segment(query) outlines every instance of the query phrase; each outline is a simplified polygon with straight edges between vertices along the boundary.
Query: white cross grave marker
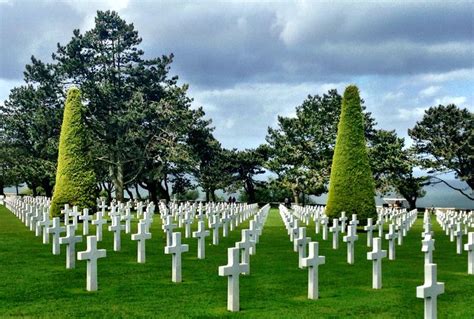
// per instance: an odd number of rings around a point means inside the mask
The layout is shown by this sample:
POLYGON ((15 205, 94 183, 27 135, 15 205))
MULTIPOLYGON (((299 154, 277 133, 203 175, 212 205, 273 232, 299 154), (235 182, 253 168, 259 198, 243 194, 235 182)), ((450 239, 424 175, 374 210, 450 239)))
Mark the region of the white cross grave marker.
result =
POLYGON ((228 248, 228 264, 224 266, 219 266, 219 276, 227 276, 228 278, 227 309, 232 312, 239 311, 240 307, 239 302, 239 275, 248 271, 248 264, 244 264, 240 262, 239 254, 240 250, 239 248, 228 248))
POLYGON ((295 246, 298 253, 298 262, 299 268, 303 268, 302 259, 306 257, 306 250, 307 244, 311 241, 311 237, 306 237, 306 227, 299 227, 299 235, 294 242, 294 246, 295 246))
POLYGON ((435 241, 436 240, 432 239, 431 235, 427 235, 423 241, 422 239, 422 252, 425 252, 425 256, 424 261, 425 259, 425 265, 428 264, 432 264, 433 262, 433 252, 435 249, 435 245, 434 247, 435 241))
POLYGON ((146 229, 146 223, 140 221, 138 225, 138 230, 136 234, 132 234, 131 239, 135 241, 136 239, 137 243, 137 262, 140 263, 145 263, 146 259, 146 243, 145 245, 146 240, 151 238, 151 233, 147 232, 146 229))
POLYGON ((423 285, 417 287, 416 292, 417 298, 424 298, 424 319, 437 319, 437 299, 438 295, 444 293, 444 283, 437 282, 437 265, 430 263, 425 265, 425 281, 423 285))
POLYGON ((302 259, 302 266, 308 268, 308 299, 319 299, 319 280, 318 271, 319 265, 325 264, 325 256, 319 256, 319 246, 318 242, 309 242, 309 252, 308 257, 302 259))
POLYGON ((182 282, 181 269, 181 254, 188 251, 190 247, 186 244, 181 244, 181 232, 173 232, 172 246, 165 246, 165 254, 172 254, 172 282, 182 282))
POLYGON ((80 217, 79 215, 79 219, 83 221, 83 234, 84 236, 89 234, 89 221, 91 220, 91 216, 89 214, 89 210, 86 208, 83 209, 83 213, 80 217))
POLYGON ((382 250, 382 238, 373 238, 373 248, 372 252, 367 252, 367 259, 373 261, 373 266, 372 285, 373 289, 382 289, 382 259, 387 256, 387 251, 382 250))
POLYGON ((255 242, 251 240, 250 232, 251 231, 247 229, 243 229, 242 232, 242 237, 241 241, 237 242, 236 243, 236 248, 238 248, 242 250, 242 252, 241 257, 242 255, 241 262, 242 264, 246 264, 248 265, 247 270, 243 273, 247 275, 250 274, 250 250, 254 245, 255 247, 255 242))
POLYGON ((468 274, 473 275, 474 275, 474 232, 470 232, 469 234, 468 232, 468 244, 467 242, 464 246, 464 250, 468 252, 468 274))
POLYGON ((60 253, 60 246, 59 241, 60 233, 64 232, 65 231, 65 227, 61 227, 60 224, 60 218, 58 217, 54 217, 53 219, 52 226, 46 229, 48 234, 53 234, 52 247, 52 251, 53 255, 59 255, 60 253))
POLYGON ((459 221, 456 225, 456 229, 454 233, 454 234, 456 237, 456 250, 457 254, 462 254, 462 246, 463 230, 459 221))
POLYGON ((348 243, 347 244, 347 262, 350 264, 354 264, 354 251, 355 241, 358 240, 358 235, 355 234, 355 228, 357 228, 353 225, 349 225, 348 227, 348 231, 347 235, 343 237, 343 241, 348 243))
POLYGON ((97 272, 97 259, 106 257, 106 249, 97 249, 97 236, 87 236, 87 251, 77 252, 77 260, 87 260, 87 276, 86 289, 89 291, 96 291, 98 287, 97 272))
POLYGON ((333 237, 332 248, 334 249, 338 249, 339 247, 339 232, 341 229, 339 226, 338 220, 339 219, 335 218, 333 220, 333 226, 328 230, 333 233, 333 237))
POLYGON ((97 241, 101 241, 102 239, 102 226, 105 224, 107 224, 107 222, 103 217, 103 212, 101 211, 96 213, 96 220, 92 220, 92 224, 96 226, 96 235, 97 241))
POLYGON ((367 220, 367 224, 368 225, 364 226, 364 230, 367 231, 367 247, 372 247, 373 232, 376 228, 375 224, 374 226, 373 224, 373 220, 372 218, 368 218, 367 220))
POLYGON ((206 237, 210 235, 210 231, 205 229, 205 222, 203 221, 198 221, 198 230, 192 233, 193 238, 198 238, 197 253, 197 258, 200 259, 205 259, 205 237, 206 237))
POLYGON ((396 231, 395 230, 395 226, 393 223, 389 225, 389 232, 385 235, 385 239, 388 240, 389 244, 389 249, 388 253, 389 257, 389 260, 395 260, 396 253, 395 252, 395 239, 396 239, 398 235, 396 231))
POLYGON ((112 215, 112 225, 108 227, 109 231, 115 232, 114 233, 114 248, 113 246, 114 251, 120 251, 121 249, 121 232, 124 228, 125 226, 120 224, 120 215, 112 215))
POLYGON ((61 244, 65 244, 67 245, 66 254, 66 269, 71 269, 75 268, 75 260, 76 254, 75 247, 76 243, 82 242, 82 236, 75 236, 75 233, 76 229, 74 225, 67 225, 67 233, 65 237, 60 237, 59 239, 59 243, 61 244))

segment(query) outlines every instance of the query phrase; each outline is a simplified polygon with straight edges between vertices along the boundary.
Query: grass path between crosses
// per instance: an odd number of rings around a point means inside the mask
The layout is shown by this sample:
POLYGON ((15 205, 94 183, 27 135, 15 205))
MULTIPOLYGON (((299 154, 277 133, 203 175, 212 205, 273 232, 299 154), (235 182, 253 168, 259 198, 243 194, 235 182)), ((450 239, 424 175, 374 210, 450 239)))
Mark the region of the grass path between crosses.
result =
MULTIPOLYGON (((178 318, 240 317, 251 318, 423 318, 423 300, 416 298, 416 286, 423 284, 423 254, 421 250, 421 217, 405 238, 403 246, 396 246, 397 261, 383 260, 383 289, 376 291, 371 288, 372 264, 366 258, 366 235, 360 232, 356 247, 355 265, 346 264, 346 246, 341 239, 339 251, 331 248, 331 233, 327 242, 314 233, 314 224, 309 224, 307 235, 320 242, 320 255, 326 256, 326 264, 319 267, 320 300, 307 300, 307 270, 298 269, 298 256, 293 250, 277 209, 271 210, 256 250, 258 254, 251 256, 250 275, 240 277, 240 313, 230 313, 226 311, 227 278, 218 276, 218 266, 227 264, 227 249, 240 239, 240 228, 249 226, 247 221, 225 238, 221 237, 219 246, 211 246, 211 237, 206 238, 206 260, 197 260, 197 239, 183 237, 183 242, 190 245, 190 252, 183 254, 183 283, 171 283, 171 255, 164 255, 164 236, 157 216, 151 228, 152 238, 146 242, 147 249, 146 264, 136 264, 137 243, 122 232, 122 252, 113 252, 112 233, 104 230, 104 240, 97 246, 107 249, 107 257, 98 261, 99 291, 92 293, 85 291, 86 262, 76 261, 76 269, 65 270, 65 247, 61 246, 61 256, 52 256, 50 245, 43 245, 40 237, 36 237, 12 214, 4 207, 0 205, 0 317, 14 316, 68 318, 118 318, 122 317, 141 318, 159 317, 178 318)), ((457 255, 454 246, 433 219, 436 241, 433 261, 438 264, 438 281, 445 282, 446 292, 438 298, 438 318, 474 318, 474 276, 467 276, 467 254, 457 255)), ((77 246, 76 251, 85 250, 85 239, 77 246)), ((131 233, 136 233, 137 225, 135 220, 131 233)), ((388 243, 384 239, 383 248, 387 249, 388 243)), ((96 233, 92 225, 90 233, 96 233)))

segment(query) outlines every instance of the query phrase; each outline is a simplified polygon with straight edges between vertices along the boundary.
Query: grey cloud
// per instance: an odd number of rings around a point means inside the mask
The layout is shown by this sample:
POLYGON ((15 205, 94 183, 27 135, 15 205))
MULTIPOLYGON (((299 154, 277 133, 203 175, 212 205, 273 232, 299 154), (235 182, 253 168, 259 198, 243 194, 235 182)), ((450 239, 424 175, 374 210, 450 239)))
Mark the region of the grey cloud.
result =
POLYGON ((56 49, 56 43, 65 41, 72 36, 72 30, 79 27, 82 20, 79 14, 70 8, 68 4, 62 1, 39 1, 28 0, 24 1, 16 1, 0 3, 0 48, 0 78, 9 79, 21 79, 22 77, 25 64, 29 63, 32 54, 42 59, 49 60, 52 52, 56 49))

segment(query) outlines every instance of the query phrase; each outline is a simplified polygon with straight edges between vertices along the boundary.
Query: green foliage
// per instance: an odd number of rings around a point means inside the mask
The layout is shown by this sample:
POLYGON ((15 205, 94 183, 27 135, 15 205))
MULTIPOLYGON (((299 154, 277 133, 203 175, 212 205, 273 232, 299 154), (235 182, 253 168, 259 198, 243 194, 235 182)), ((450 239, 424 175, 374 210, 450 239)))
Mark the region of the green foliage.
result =
POLYGON ((198 199, 200 194, 199 195, 199 190, 195 189, 191 189, 181 194, 178 194, 177 199, 181 201, 194 201, 198 199))
MULTIPOLYGON (((257 184, 255 188, 255 202, 261 203, 280 202, 284 202, 285 198, 292 198, 292 192, 286 188, 282 187, 279 181, 270 179, 268 182, 262 182, 257 184)), ((249 197, 246 191, 239 194, 239 202, 249 202, 249 197)))
POLYGON ((51 205, 51 216, 59 216, 64 204, 76 205, 80 208, 95 208, 95 197, 96 181, 94 172, 91 166, 91 162, 88 149, 86 128, 84 127, 83 118, 84 109, 81 100, 81 94, 78 88, 71 88, 68 92, 61 129, 59 148, 58 163, 55 188, 51 205))
POLYGON ((355 213, 358 214, 359 219, 364 220, 370 217, 376 217, 375 201, 374 197, 375 193, 374 182, 367 153, 366 141, 364 135, 364 122, 358 88, 352 85, 346 88, 342 102, 342 109, 338 129, 336 144, 333 159, 330 181, 330 185, 326 210, 326 214, 331 217, 339 216, 343 210, 349 214, 355 213))
MULTIPOLYGON (((323 95, 309 95, 300 106, 296 106, 296 117, 278 117, 278 129, 269 128, 266 139, 269 145, 270 158, 267 164, 268 168, 277 174, 282 186, 291 191, 296 203, 303 193, 319 195, 327 191, 326 187, 328 183, 336 138, 337 127, 339 120, 342 98, 334 88, 323 95)), ((375 123, 370 113, 364 112, 364 125, 366 138, 371 139, 374 134, 374 127, 375 123)))
POLYGON ((454 172, 456 177, 468 184, 469 188, 465 189, 458 188, 443 180, 438 177, 431 177, 437 182, 442 182, 449 187, 458 191, 465 196, 473 200, 472 191, 474 187, 474 114, 467 109, 462 109, 453 104, 445 106, 441 105, 436 107, 432 107, 426 110, 422 120, 417 122, 413 129, 407 131, 414 142, 414 150, 417 154, 419 164, 424 168, 430 170, 430 173, 439 172, 454 172))

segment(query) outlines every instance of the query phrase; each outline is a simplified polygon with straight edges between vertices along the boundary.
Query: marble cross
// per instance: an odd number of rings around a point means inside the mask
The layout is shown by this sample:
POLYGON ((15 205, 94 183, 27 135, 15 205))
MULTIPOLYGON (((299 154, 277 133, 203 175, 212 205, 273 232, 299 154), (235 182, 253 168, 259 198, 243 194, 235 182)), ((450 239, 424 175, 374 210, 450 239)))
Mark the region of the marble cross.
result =
POLYGON ((329 220, 327 216, 323 215, 320 220, 321 220, 322 230, 322 238, 323 240, 327 240, 328 236, 328 224, 329 220))
POLYGON ((425 265, 425 281, 423 285, 416 288, 416 292, 417 298, 424 298, 424 319, 433 319, 437 318, 437 296, 444 293, 444 283, 437 282, 437 265, 430 263, 425 265))
POLYGON ((388 249, 389 260, 395 260, 395 254, 396 256, 395 249, 395 239, 396 239, 398 235, 396 231, 395 230, 395 226, 393 223, 389 225, 389 232, 385 235, 385 239, 388 240, 389 244, 389 251, 388 249))
POLYGON ((456 250, 457 254, 462 254, 462 246, 463 230, 459 221, 456 225, 456 230, 454 231, 454 235, 456 238, 456 250))
POLYGON ((167 215, 169 216, 166 216, 166 221, 163 226, 163 228, 166 233, 166 245, 169 246, 172 244, 172 238, 173 230, 178 226, 175 224, 173 224, 172 216, 171 215, 167 215))
POLYGON ((59 239, 59 243, 61 244, 65 244, 67 245, 66 254, 66 269, 71 269, 75 268, 76 251, 75 248, 76 243, 82 242, 82 236, 75 236, 76 227, 73 225, 67 225, 67 232, 65 237, 60 237, 59 239))
POLYGON ((228 248, 228 264, 224 266, 219 266, 218 270, 219 276, 228 276, 227 310, 234 312, 239 311, 240 307, 239 296, 240 296, 239 289, 239 277, 241 273, 247 273, 249 265, 247 264, 240 263, 239 253, 241 249, 237 248, 228 248))
POLYGON ((387 251, 382 250, 382 238, 373 238, 373 248, 372 252, 367 252, 367 259, 373 261, 373 265, 372 284, 373 289, 382 289, 382 259, 387 256, 387 251))
POLYGON ((354 264, 354 259, 355 255, 354 251, 355 245, 355 241, 358 240, 358 236, 355 231, 356 226, 352 225, 348 225, 348 231, 347 235, 343 237, 343 241, 348 243, 347 244, 347 262, 350 264, 354 264))
POLYGON ((308 257, 302 259, 302 266, 308 269, 308 299, 319 299, 319 280, 318 271, 319 265, 325 264, 325 256, 319 256, 319 249, 318 242, 309 242, 309 252, 308 257))
POLYGON ((375 224, 374 226, 373 224, 373 220, 372 218, 368 218, 367 220, 367 224, 368 225, 364 226, 364 230, 367 231, 367 247, 372 247, 372 244, 373 232, 376 228, 375 224))
POLYGON ((96 226, 96 237, 97 241, 101 241, 102 239, 102 229, 104 224, 107 224, 107 222, 103 217, 103 212, 99 211, 101 212, 97 212, 95 220, 92 220, 92 224, 96 226))
POLYGON ((346 214, 343 210, 343 212, 341 212, 341 217, 340 215, 339 220, 341 223, 341 233, 345 233, 346 229, 346 222, 348 218, 347 219, 346 214))
POLYGON ((251 241, 255 244, 250 247, 249 251, 251 255, 255 255, 256 253, 256 247, 258 236, 258 232, 255 228, 255 221, 251 220, 249 226, 249 234, 251 241))
POLYGON ((89 214, 89 210, 86 208, 83 209, 83 213, 80 217, 79 215, 79 219, 83 221, 83 234, 84 236, 89 234, 89 221, 92 219, 90 215, 89 214))
POLYGON ((190 247, 186 244, 181 244, 181 232, 174 232, 173 234, 172 245, 165 247, 165 254, 172 254, 172 281, 177 283, 182 281, 181 268, 181 254, 188 251, 190 247))
POLYGON ((468 274, 473 275, 474 275, 474 232, 470 232, 469 234, 468 232, 468 244, 467 242, 464 246, 464 250, 468 252, 468 274))
POLYGON ((294 242, 294 247, 295 245, 297 252, 298 250, 298 262, 299 268, 303 268, 302 261, 302 259, 306 257, 306 252, 307 244, 311 241, 311 237, 306 237, 306 227, 299 227, 299 235, 294 242))
POLYGON ((47 212, 43 212, 43 217, 41 221, 39 223, 42 228, 43 226, 43 244, 48 244, 49 242, 49 234, 47 231, 51 224, 51 221, 49 217, 49 212, 45 211, 47 212))
POLYGON ((332 246, 333 249, 338 249, 339 247, 339 231, 342 229, 339 227, 339 223, 337 218, 334 218, 333 221, 333 226, 328 230, 333 233, 333 237, 332 246))
POLYGON ((377 221, 376 226, 378 226, 378 231, 380 239, 381 238, 383 238, 383 231, 384 221, 383 217, 380 216, 378 220, 377 221))
POLYGON ((214 230, 212 231, 213 237, 213 245, 218 245, 219 243, 219 228, 221 225, 219 221, 219 217, 217 215, 213 215, 212 218, 212 222, 210 223, 210 227, 214 230))
POLYGON ((125 213, 122 217, 121 215, 121 220, 124 221, 125 221, 125 232, 126 234, 130 234, 131 232, 131 222, 133 217, 131 213, 131 209, 130 208, 126 208, 125 211, 125 213))
POLYGON ((46 229, 48 234, 53 234, 52 241, 52 254, 55 255, 59 255, 60 253, 60 246, 59 241, 60 233, 64 232, 65 231, 65 227, 61 227, 60 224, 60 218, 58 217, 54 217, 53 220, 52 224, 53 225, 46 229))
POLYGON ((248 229, 243 229, 242 232, 242 236, 241 241, 237 242, 236 243, 236 248, 242 249, 241 250, 242 254, 241 255, 241 263, 243 264, 247 264, 249 265, 246 272, 243 273, 247 275, 250 274, 250 251, 251 247, 255 246, 255 241, 254 243, 251 239, 250 232, 248 229))
POLYGON ((197 258, 200 259, 204 259, 205 257, 205 237, 209 236, 210 235, 210 231, 205 229, 205 222, 203 221, 198 221, 198 230, 192 233, 193 238, 198 238, 197 253, 197 258))
POLYGON ((427 235, 423 241, 422 239, 422 247, 421 251, 425 253, 425 259, 424 257, 425 262, 423 263, 427 264, 431 264, 433 261, 433 252, 435 249, 435 245, 434 247, 435 241, 436 240, 432 239, 431 235, 427 235))
POLYGON ((120 224, 120 215, 112 215, 112 225, 108 227, 108 230, 114 232, 114 245, 113 250, 116 251, 120 251, 121 249, 121 231, 124 230, 125 226, 120 224))
POLYGON ((352 214, 352 218, 349 223, 349 225, 351 225, 355 227, 355 233, 357 233, 357 226, 358 226, 360 222, 357 218, 357 214, 352 214))
POLYGON ((97 236, 87 236, 87 247, 86 251, 78 252, 77 257, 78 260, 87 260, 87 274, 86 289, 89 291, 96 291, 98 287, 97 272, 97 259, 106 257, 106 249, 97 249, 97 236))
POLYGON ((132 234, 131 239, 135 241, 136 239, 137 243, 137 262, 140 263, 145 263, 146 259, 146 243, 145 245, 146 240, 151 238, 151 233, 147 232, 146 229, 146 223, 142 222, 139 222, 138 226, 138 230, 136 234, 132 234))

